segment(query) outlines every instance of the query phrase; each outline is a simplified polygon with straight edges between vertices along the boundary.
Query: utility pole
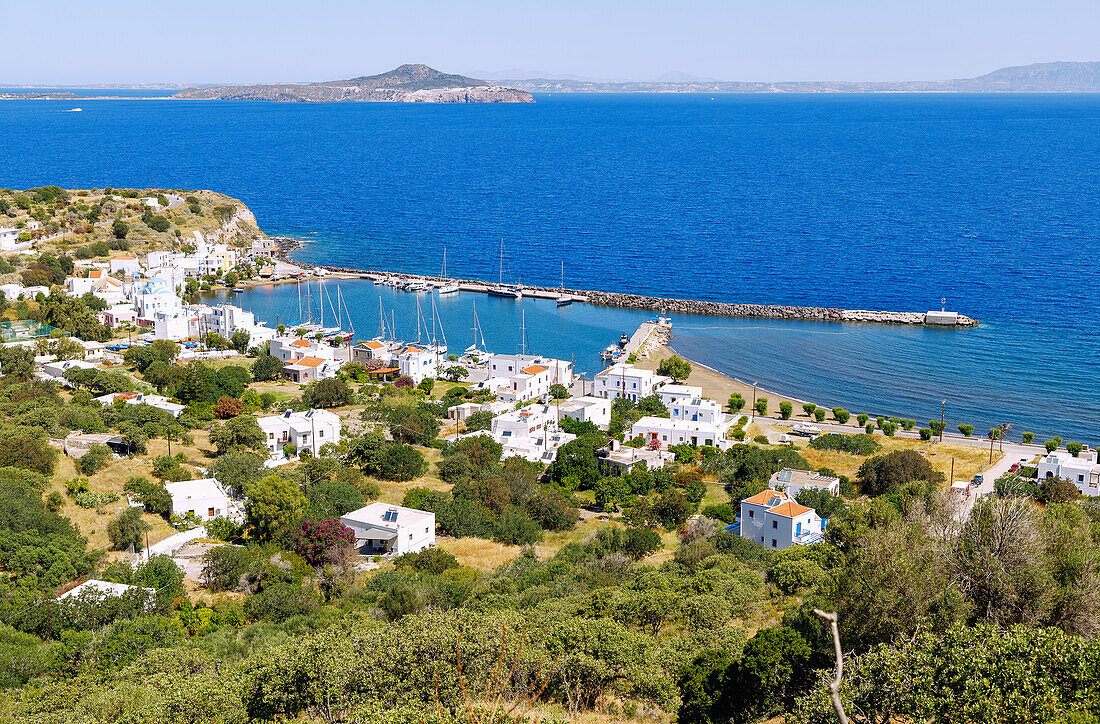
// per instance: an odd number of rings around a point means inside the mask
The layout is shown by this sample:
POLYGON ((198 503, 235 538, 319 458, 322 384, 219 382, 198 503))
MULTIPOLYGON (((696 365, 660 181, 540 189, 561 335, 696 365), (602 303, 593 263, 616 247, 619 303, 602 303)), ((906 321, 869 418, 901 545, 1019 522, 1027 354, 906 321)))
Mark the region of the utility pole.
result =
POLYGON ((755 414, 757 395, 757 382, 753 382, 753 404, 752 409, 750 412, 750 423, 754 422, 755 418, 755 414))
POLYGON ((989 434, 990 440, 989 463, 992 464, 993 451, 994 443, 996 439, 999 434, 999 430, 1000 429, 996 428, 991 429, 989 434))
POLYGON ((954 475, 955 458, 952 455, 951 462, 951 476, 949 481, 949 485, 954 483, 955 480, 954 475))
POLYGON ((940 431, 939 440, 942 444, 945 425, 945 410, 946 400, 944 399, 941 403, 941 426, 940 431))

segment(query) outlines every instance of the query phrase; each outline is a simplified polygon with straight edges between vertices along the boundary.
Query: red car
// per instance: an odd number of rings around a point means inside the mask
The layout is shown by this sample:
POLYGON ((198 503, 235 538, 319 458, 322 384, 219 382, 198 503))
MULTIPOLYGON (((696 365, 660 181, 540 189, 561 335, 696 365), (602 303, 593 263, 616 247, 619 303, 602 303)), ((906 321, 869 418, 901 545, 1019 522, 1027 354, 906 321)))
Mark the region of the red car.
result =
POLYGON ((1020 464, 1019 463, 1015 463, 1009 468, 1009 472, 1018 472, 1020 468, 1020 464))

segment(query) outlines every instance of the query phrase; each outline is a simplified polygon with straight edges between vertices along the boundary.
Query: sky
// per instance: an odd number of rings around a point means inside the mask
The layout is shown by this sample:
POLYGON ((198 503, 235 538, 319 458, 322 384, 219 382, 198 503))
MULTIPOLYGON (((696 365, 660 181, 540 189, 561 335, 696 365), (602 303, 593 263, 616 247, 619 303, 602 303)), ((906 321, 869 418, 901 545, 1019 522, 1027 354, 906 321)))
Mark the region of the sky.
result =
POLYGON ((907 0, 683 0, 672 2, 587 0, 393 1, 187 0, 183 2, 154 2, 0 0, 0 17, 8 29, 0 46, 0 84, 76 85, 97 83, 239 83, 328 80, 383 72, 403 63, 424 63, 443 71, 467 74, 516 70, 605 79, 650 80, 672 71, 725 80, 928 80, 976 76, 1004 66, 1059 60, 1100 60, 1100 3, 1096 0, 907 0))

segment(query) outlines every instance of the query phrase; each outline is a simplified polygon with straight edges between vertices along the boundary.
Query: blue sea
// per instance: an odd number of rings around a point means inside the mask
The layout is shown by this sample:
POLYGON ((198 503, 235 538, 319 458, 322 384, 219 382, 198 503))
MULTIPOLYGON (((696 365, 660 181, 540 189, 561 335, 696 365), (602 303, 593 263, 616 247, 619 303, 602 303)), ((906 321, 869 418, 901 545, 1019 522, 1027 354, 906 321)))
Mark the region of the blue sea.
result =
MULTIPOLYGON (((1100 443, 1100 336, 1094 330, 1100 303, 1097 255, 1100 245, 1100 95, 902 95, 616 96, 554 95, 523 105, 334 104, 82 100, 83 113, 65 113, 72 101, 0 101, 0 186, 64 185, 211 188, 240 198, 255 212, 264 231, 303 238, 301 261, 438 274, 444 247, 453 276, 558 285, 564 261, 566 286, 727 301, 918 311, 946 307, 982 320, 981 328, 959 330, 681 316, 674 318, 675 350, 733 376, 822 404, 928 420, 946 399, 949 426, 968 421, 982 430, 1005 421, 1040 435, 1100 443)), ((476 297, 488 343, 513 352, 524 316, 530 349, 575 357, 581 369, 598 369, 597 351, 650 315, 578 305, 560 311, 543 302, 500 303, 476 297)), ((376 331, 379 300, 413 329, 414 302, 364 284, 344 284, 357 331, 376 331)), ((464 348, 474 296, 441 302, 440 318, 464 348)), ((249 295, 241 302, 274 313, 297 303, 273 291, 249 295)))

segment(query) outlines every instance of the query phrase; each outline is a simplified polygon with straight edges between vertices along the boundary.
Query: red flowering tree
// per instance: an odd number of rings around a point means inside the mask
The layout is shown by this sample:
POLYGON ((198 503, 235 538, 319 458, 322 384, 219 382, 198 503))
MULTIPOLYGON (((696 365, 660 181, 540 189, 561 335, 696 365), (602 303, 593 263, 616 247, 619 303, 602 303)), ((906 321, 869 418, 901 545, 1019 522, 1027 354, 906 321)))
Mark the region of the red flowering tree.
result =
POLYGON ((215 416, 219 419, 229 419, 243 413, 243 404, 240 400, 226 396, 221 396, 217 402, 215 408, 215 416))
POLYGON ((295 551, 311 565, 317 566, 331 560, 331 553, 354 546, 355 540, 354 531, 340 522, 336 517, 319 520, 303 520, 295 532, 295 551))
POLYGON ((648 450, 661 450, 661 443, 659 439, 653 436, 648 442, 646 446, 648 450))
POLYGON ((414 387, 414 383, 411 377, 406 375, 404 375, 399 377, 394 381, 394 385, 399 388, 410 388, 414 387))

